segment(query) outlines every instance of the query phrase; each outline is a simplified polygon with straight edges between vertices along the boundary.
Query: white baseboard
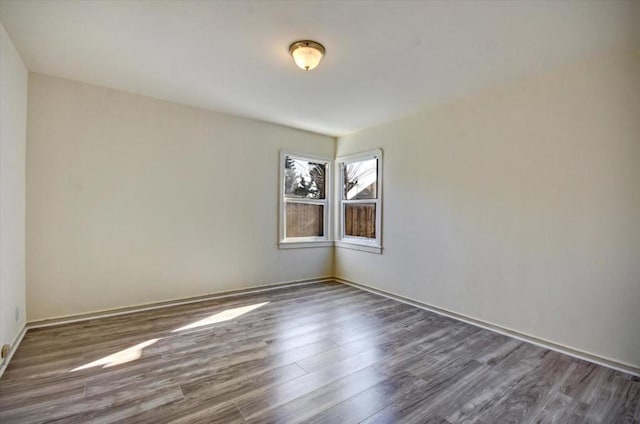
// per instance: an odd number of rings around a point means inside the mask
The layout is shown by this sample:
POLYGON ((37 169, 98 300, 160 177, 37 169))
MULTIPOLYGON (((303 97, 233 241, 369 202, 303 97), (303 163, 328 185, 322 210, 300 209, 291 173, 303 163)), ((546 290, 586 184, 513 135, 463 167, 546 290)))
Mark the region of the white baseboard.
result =
POLYGON ((245 288, 206 294, 194 297, 180 298, 166 301, 145 303, 121 308, 117 308, 64 316, 29 322, 26 325, 26 329, 50 327, 59 325, 90 320, 100 318, 104 318, 163 308, 224 298, 275 290, 286 287, 291 287, 324 282, 334 281, 333 277, 318 277, 318 278, 299 280, 245 288))
POLYGON ((16 338, 13 344, 9 355, 4 362, 0 371, 1 377, 27 331, 32 328, 38 328, 47 327, 99 318, 103 318, 193 303, 242 295, 276 290, 281 288, 335 281, 397 301, 482 328, 548 349, 632 375, 640 377, 640 367, 625 363, 559 344, 514 330, 441 308, 393 293, 378 289, 359 282, 355 282, 341 277, 320 277, 314 279, 300 280, 208 294, 206 295, 138 305, 134 306, 61 317, 31 322, 26 324, 16 338))
POLYGON ((0 369, 0 376, 1 378, 10 361, 26 333, 30 329, 48 327, 71 323, 116 316, 186 304, 201 302, 211 300, 276 290, 282 288, 299 286, 318 283, 336 281, 331 277, 318 277, 318 278, 299 280, 245 288, 208 294, 195 297, 183 298, 166 301, 149 303, 119 308, 65 316, 31 322, 27 322, 12 344, 10 352, 8 356, 4 361, 0 369))
POLYGON ((507 336, 564 354, 615 370, 636 376, 640 376, 640 368, 636 366, 566 346, 543 339, 471 317, 438 307, 400 295, 375 288, 359 282, 355 282, 341 277, 334 277, 334 280, 368 292, 407 304, 478 327, 507 336))
POLYGON ((4 360, 0 369, 0 378, 1 378, 9 363, 11 359, 17 350, 18 347, 25 335, 27 330, 26 323, 22 329, 19 333, 15 338, 10 346, 9 355, 4 360))

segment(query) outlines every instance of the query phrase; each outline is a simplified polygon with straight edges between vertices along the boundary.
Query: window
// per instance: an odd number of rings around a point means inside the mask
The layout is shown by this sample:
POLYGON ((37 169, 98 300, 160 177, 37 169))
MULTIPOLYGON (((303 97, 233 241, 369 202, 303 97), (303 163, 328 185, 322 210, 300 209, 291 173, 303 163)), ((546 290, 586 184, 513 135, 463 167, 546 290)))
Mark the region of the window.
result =
POLYGON ((382 150, 376 150, 368 152, 343 157, 336 160, 338 168, 340 193, 338 240, 335 245, 342 247, 353 248, 377 253, 381 253, 382 248, 381 241, 381 204, 382 150))
POLYGON ((280 220, 280 247, 315 247, 332 245, 329 228, 330 217, 329 213, 330 159, 282 152, 281 157, 281 171, 280 175, 281 185, 280 220))

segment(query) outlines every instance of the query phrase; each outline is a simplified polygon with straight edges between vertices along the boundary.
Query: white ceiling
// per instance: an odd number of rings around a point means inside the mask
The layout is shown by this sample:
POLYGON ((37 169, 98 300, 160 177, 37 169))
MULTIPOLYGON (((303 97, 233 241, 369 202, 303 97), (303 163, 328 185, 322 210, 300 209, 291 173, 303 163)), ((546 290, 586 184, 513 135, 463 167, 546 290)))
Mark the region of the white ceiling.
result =
POLYGON ((431 107, 488 87, 541 72, 614 49, 640 47, 640 1, 341 1, 164 1, 0 0, 0 17, 29 70, 113 88, 195 106, 259 119, 331 135, 341 135, 431 107), (307 38, 323 42, 328 52, 318 69, 306 73, 295 66, 287 51, 290 42, 307 38))

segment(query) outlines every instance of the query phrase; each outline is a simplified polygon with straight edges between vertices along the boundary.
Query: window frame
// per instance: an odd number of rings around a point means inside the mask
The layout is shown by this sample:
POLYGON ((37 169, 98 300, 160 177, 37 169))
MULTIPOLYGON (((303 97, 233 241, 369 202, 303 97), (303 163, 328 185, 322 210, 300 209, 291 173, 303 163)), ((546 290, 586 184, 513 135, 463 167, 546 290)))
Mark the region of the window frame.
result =
POLYGON ((335 239, 335 246, 345 248, 352 249, 381 254, 383 249, 382 242, 382 203, 383 189, 382 185, 383 173, 383 153, 381 149, 375 149, 367 151, 339 157, 335 159, 336 179, 336 202, 338 222, 335 239), (345 197, 344 188, 345 184, 344 177, 344 167, 348 164, 372 159, 377 159, 377 173, 376 188, 377 194, 376 199, 359 199, 347 200, 345 197), (345 235, 345 206, 348 204, 357 204, 360 203, 375 203, 375 238, 368 238, 345 235))
POLYGON ((333 159, 327 157, 304 153, 281 150, 280 155, 279 180, 279 191, 280 195, 279 204, 279 248, 288 248, 323 247, 333 246, 332 231, 332 215, 331 211, 333 163, 333 159), (286 156, 296 160, 324 163, 326 165, 325 176, 325 199, 289 198, 285 195, 285 160, 286 156), (323 236, 301 237, 286 237, 286 205, 289 203, 323 205, 323 236))

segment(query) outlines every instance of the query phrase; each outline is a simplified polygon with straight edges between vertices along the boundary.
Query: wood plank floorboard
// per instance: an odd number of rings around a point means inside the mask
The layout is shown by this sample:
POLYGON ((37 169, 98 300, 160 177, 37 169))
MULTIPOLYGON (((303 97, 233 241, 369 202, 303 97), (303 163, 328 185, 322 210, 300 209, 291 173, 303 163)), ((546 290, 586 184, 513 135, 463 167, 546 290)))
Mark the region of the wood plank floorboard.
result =
POLYGON ((21 423, 397 423, 482 424, 505 423, 640 423, 640 378, 577 359, 339 283, 319 283, 234 296, 29 330, 0 381, 0 423, 21 423))

